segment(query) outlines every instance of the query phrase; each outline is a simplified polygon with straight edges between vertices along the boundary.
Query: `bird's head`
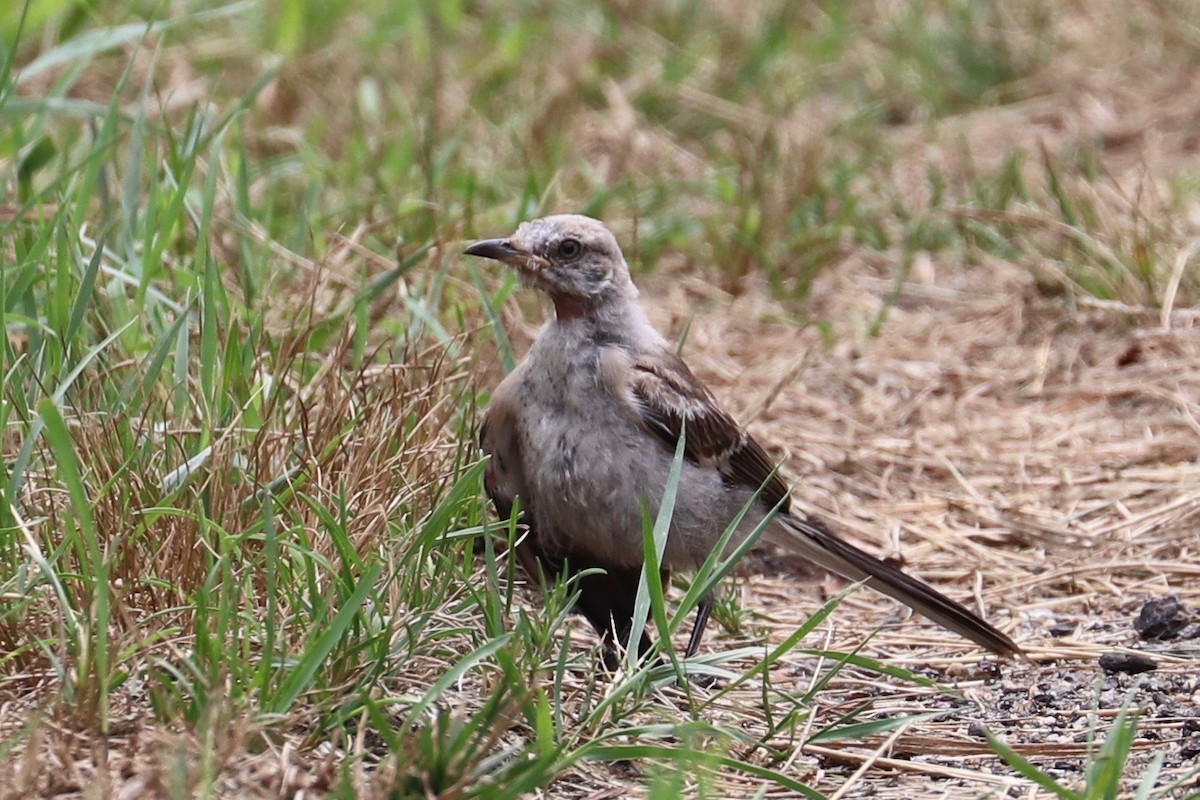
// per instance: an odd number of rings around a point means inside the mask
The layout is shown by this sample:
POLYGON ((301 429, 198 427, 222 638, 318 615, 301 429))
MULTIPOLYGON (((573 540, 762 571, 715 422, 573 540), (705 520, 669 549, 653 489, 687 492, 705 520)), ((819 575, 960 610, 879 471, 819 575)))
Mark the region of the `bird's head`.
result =
POLYGON ((600 221, 582 215, 555 215, 522 223, 514 234, 506 238, 482 240, 465 249, 466 254, 498 260, 514 268, 524 283, 550 295, 560 319, 583 315, 615 301, 622 301, 636 296, 626 263, 615 237, 600 221))

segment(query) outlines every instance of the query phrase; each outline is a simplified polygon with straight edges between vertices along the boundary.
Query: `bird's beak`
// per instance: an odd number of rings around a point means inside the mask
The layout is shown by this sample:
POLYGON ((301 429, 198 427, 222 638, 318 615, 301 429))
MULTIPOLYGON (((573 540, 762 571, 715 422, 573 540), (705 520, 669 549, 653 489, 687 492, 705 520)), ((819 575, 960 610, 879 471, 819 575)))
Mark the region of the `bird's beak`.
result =
POLYGON ((477 242, 469 246, 464 252, 469 255, 487 258, 509 263, 525 254, 513 245, 509 239, 485 239, 477 242))
POLYGON ((487 239, 475 243, 466 248, 464 254, 497 260, 519 269, 535 271, 545 266, 545 260, 513 243, 512 239, 487 239))

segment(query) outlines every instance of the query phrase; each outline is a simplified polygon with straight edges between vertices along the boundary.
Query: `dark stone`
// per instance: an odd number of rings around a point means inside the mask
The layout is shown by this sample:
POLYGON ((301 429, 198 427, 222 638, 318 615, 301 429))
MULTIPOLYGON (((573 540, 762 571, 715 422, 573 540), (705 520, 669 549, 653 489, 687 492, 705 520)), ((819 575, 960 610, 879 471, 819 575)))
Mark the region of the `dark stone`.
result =
POLYGON ((1138 653, 1105 653, 1099 657, 1099 664, 1104 671, 1110 673, 1116 673, 1137 674, 1157 669, 1157 663, 1149 656, 1138 653))
POLYGON ((1133 623, 1134 628, 1143 640, 1166 639, 1174 638, 1188 623, 1188 619, 1176 595, 1151 600, 1145 603, 1133 623))
POLYGON ((1200 755, 1200 737, 1194 736, 1181 743, 1180 752, 1181 756, 1186 759, 1193 759, 1200 755))
POLYGON ((1069 621, 1058 621, 1049 627, 1048 632, 1051 636, 1058 637, 1063 637, 1071 635, 1075 631, 1076 627, 1074 623, 1069 621))

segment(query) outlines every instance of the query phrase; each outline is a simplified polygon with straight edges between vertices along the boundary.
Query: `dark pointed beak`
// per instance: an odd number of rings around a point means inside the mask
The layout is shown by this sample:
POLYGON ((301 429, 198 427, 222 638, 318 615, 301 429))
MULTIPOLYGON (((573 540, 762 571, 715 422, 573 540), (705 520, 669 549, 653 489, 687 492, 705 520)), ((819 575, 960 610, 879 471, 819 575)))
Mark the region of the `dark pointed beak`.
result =
POLYGON ((488 239, 479 241, 469 246, 464 252, 466 254, 495 260, 514 265, 528 258, 528 253, 514 246, 509 239, 488 239))
POLYGON ((489 239, 477 242, 468 247, 464 252, 468 255, 483 257, 499 261, 527 274, 536 274, 549 266, 549 262, 545 259, 530 252, 526 249, 516 244, 510 239, 489 239))

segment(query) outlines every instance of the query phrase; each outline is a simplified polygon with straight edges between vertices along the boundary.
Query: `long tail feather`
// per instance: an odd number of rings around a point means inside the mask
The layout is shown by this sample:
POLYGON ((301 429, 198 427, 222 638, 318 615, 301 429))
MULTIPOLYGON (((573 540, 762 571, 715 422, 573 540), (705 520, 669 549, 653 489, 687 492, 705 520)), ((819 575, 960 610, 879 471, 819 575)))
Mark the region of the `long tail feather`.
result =
POLYGON ((1024 658, 1024 652, 1009 637, 971 611, 913 577, 841 540, 819 521, 781 514, 764 535, 764 539, 797 553, 822 567, 851 580, 862 581, 873 588, 901 602, 942 626, 1006 658, 1024 658))

